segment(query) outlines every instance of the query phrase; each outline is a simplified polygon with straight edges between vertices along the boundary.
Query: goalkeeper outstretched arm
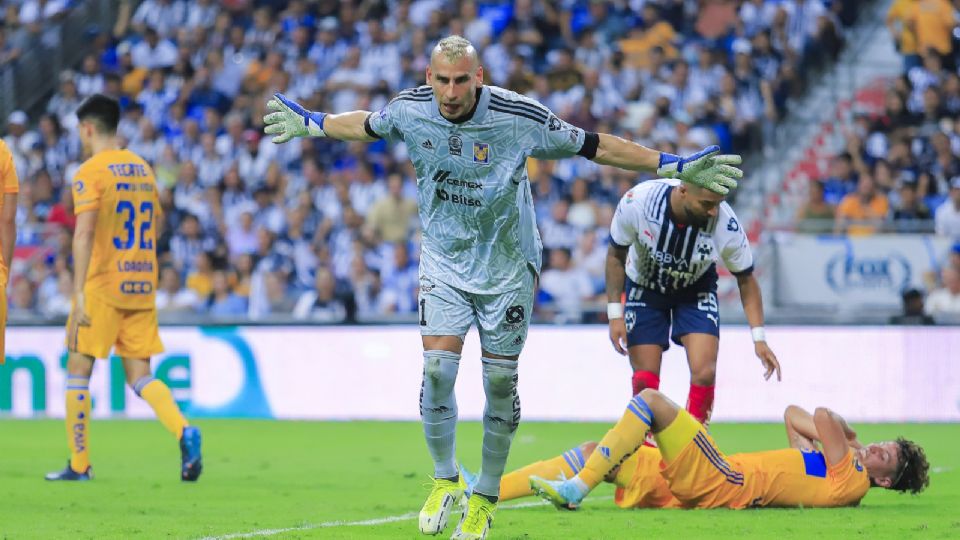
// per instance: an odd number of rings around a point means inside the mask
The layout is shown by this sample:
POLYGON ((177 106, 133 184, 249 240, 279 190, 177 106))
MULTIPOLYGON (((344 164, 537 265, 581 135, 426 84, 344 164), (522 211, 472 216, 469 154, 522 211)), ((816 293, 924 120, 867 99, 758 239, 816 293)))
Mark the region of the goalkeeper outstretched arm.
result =
MULTIPOLYGON (((644 170, 655 171, 661 178, 677 178, 683 181, 723 195, 735 188, 743 173, 736 165, 741 163, 740 155, 719 155, 719 146, 710 146, 695 154, 685 157, 657 151, 609 134, 592 134, 579 154, 599 163, 629 170, 644 170)), ((266 106, 271 112, 264 116, 265 134, 274 135, 272 142, 280 144, 297 137, 328 137, 349 141, 372 141, 377 138, 367 129, 367 121, 371 113, 367 111, 355 111, 337 114, 310 111, 277 92, 266 106)))
POLYGON ((308 111, 294 101, 287 98, 281 94, 275 94, 273 99, 268 101, 267 108, 272 112, 264 116, 265 127, 264 132, 273 136, 272 142, 280 144, 297 137, 328 137, 345 141, 372 141, 377 139, 367 132, 365 128, 366 119, 371 113, 367 111, 354 111, 336 114, 308 111))
POLYGON ((740 155, 720 155, 718 146, 710 146, 695 154, 685 157, 654 150, 610 134, 599 134, 599 141, 596 153, 592 160, 597 163, 629 170, 642 170, 655 171, 660 178, 678 178, 685 182, 700 186, 718 194, 725 195, 736 186, 743 173, 736 166, 742 162, 740 155))

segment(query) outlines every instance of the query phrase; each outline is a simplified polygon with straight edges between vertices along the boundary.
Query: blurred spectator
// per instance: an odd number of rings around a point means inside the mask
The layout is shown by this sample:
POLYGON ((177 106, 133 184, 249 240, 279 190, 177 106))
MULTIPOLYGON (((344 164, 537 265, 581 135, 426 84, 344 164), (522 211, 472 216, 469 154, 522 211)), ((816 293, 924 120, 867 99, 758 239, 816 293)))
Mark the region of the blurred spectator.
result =
POLYGON ((216 317, 239 317, 247 314, 247 301, 241 297, 233 293, 230 287, 227 275, 222 270, 212 271, 211 282, 211 292, 206 303, 206 312, 210 315, 216 317))
POLYGON ((546 251, 558 248, 564 248, 572 250, 576 242, 576 230, 574 226, 568 222, 570 204, 568 199, 560 199, 555 202, 552 207, 550 216, 541 222, 540 229, 543 245, 546 251))
POLYGON ((808 201, 797 211, 797 230, 801 232, 822 234, 832 232, 835 226, 835 207, 827 203, 824 197, 824 186, 822 182, 813 180, 808 183, 808 201))
POLYGON ((384 307, 387 312, 402 313, 408 313, 417 311, 417 289, 419 285, 419 275, 417 262, 410 258, 408 248, 404 242, 398 242, 393 245, 393 259, 390 264, 385 264, 381 273, 383 280, 383 299, 384 307))
POLYGON ((855 191, 858 184, 858 173, 854 166, 854 158, 849 153, 845 152, 837 156, 831 161, 830 168, 830 175, 822 181, 825 201, 831 205, 838 205, 845 196, 855 191))
POLYGON ((192 288, 182 288, 179 273, 171 266, 163 266, 160 271, 159 286, 156 295, 156 307, 160 313, 169 313, 192 312, 201 306, 200 297, 192 288))
POLYGON ((918 197, 916 184, 910 183, 903 183, 899 190, 899 199, 893 210, 894 230, 901 232, 920 232, 929 231, 928 224, 932 218, 930 211, 918 197))
POLYGON ((313 321, 334 322, 343 322, 346 317, 346 309, 344 303, 335 297, 335 280, 332 272, 326 268, 318 268, 316 274, 315 289, 302 294, 298 300, 293 310, 293 316, 299 319, 308 319, 313 321))
POLYGON ((144 39, 132 47, 130 51, 133 67, 138 68, 148 69, 167 68, 172 67, 177 58, 177 50, 173 42, 160 36, 155 28, 149 26, 144 32, 144 39))
POLYGON ((868 174, 862 174, 859 179, 856 192, 845 196, 837 208, 834 229, 835 234, 862 235, 876 234, 889 212, 889 205, 887 197, 883 194, 878 192, 873 178, 868 174))
POLYGON ((937 235, 946 236, 956 240, 960 240, 960 175, 950 180, 950 186, 949 197, 936 209, 935 216, 935 231, 937 235))
POLYGON ((8 316, 13 317, 28 318, 35 313, 35 287, 26 277, 22 277, 15 280, 12 285, 12 292, 9 301, 9 307, 8 316))
POLYGON ((195 263, 192 271, 187 274, 186 287, 194 291, 200 299, 208 298, 213 291, 213 264, 211 252, 198 252, 195 257, 195 263))
POLYGON ((928 297, 925 306, 925 311, 927 314, 935 317, 939 315, 956 316, 960 315, 960 271, 950 265, 942 269, 941 273, 942 287, 931 292, 928 297))
POLYGON ((548 269, 543 272, 540 282, 540 287, 552 303, 552 310, 554 314, 553 322, 564 323, 577 323, 582 322, 584 302, 593 296, 593 286, 586 271, 571 265, 571 251, 566 248, 551 249, 548 269))
POLYGON ((62 271, 55 275, 57 284, 56 293, 43 301, 41 308, 43 314, 49 318, 67 317, 69 315, 72 305, 73 282, 72 275, 69 271, 62 271))
POLYGON ((373 203, 366 216, 366 223, 378 239, 392 243, 404 241, 409 237, 409 231, 415 224, 414 220, 417 216, 417 202, 403 196, 403 178, 398 172, 388 176, 387 185, 388 194, 373 203))
POLYGON ((903 309, 902 313, 891 317, 889 323, 896 325, 930 325, 935 324, 934 318, 924 312, 924 301, 923 292, 918 289, 911 288, 904 291, 902 295, 903 309))
POLYGON ((285 277, 281 271, 266 271, 254 274, 251 282, 248 314, 253 319, 260 319, 276 315, 289 316, 295 304, 289 293, 285 277))

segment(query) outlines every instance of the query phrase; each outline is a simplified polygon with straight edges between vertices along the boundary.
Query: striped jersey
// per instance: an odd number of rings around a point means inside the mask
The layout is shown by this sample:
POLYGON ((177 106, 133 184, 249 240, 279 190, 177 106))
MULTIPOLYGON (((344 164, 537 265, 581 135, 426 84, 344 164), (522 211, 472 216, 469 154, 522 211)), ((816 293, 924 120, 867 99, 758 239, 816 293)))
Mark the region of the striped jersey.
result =
POLYGON ((365 125, 368 135, 394 142, 404 141, 417 175, 419 216, 423 225, 420 272, 467 292, 482 294, 501 293, 520 288, 529 269, 540 272, 542 244, 536 223, 526 166, 527 158, 556 159, 577 155, 584 146, 586 132, 561 120, 537 101, 495 86, 482 86, 477 92, 476 107, 463 118, 454 123, 442 116, 430 85, 401 91, 383 110, 368 115, 365 125))
POLYGON ((723 260, 725 266, 734 274, 746 274, 753 270, 753 257, 746 234, 729 204, 723 201, 719 206, 717 217, 710 220, 704 228, 679 224, 674 220, 669 202, 672 190, 680 184, 680 180, 650 180, 639 184, 627 192, 620 201, 611 224, 611 241, 622 247, 629 247, 626 269, 627 276, 642 288, 668 294, 684 291, 698 283, 701 279, 716 280, 715 264, 718 258, 723 260))

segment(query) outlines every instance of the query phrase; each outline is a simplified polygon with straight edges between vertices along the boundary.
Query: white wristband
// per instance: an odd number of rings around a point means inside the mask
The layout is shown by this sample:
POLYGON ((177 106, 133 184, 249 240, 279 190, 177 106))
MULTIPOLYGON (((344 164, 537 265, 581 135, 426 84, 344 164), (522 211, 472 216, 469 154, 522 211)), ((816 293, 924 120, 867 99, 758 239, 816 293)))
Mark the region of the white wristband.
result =
POLYGON ((751 328, 751 332, 753 341, 758 342, 766 341, 765 336, 765 330, 762 326, 760 327, 755 327, 751 328))
POLYGON ((609 320, 623 318, 623 306, 618 302, 611 302, 607 304, 607 315, 609 320))

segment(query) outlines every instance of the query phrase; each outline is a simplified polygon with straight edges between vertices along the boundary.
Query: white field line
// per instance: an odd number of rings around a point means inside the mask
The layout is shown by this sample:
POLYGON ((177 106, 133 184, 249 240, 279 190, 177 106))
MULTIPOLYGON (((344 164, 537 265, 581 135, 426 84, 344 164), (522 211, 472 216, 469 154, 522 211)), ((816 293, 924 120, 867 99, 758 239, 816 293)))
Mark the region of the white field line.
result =
MULTIPOLYGON (((266 537, 291 532, 304 531, 327 528, 375 526, 390 523, 415 519, 419 513, 412 512, 402 515, 356 521, 345 521, 341 520, 303 525, 294 527, 273 529, 265 529, 248 532, 231 533, 225 535, 204 537, 200 540, 227 540, 260 537, 266 537)), ((513 504, 507 504, 499 506, 498 510, 512 510, 547 505, 546 501, 532 501, 513 504)), ((613 500, 612 496, 591 498, 591 501, 598 501, 613 500)))

